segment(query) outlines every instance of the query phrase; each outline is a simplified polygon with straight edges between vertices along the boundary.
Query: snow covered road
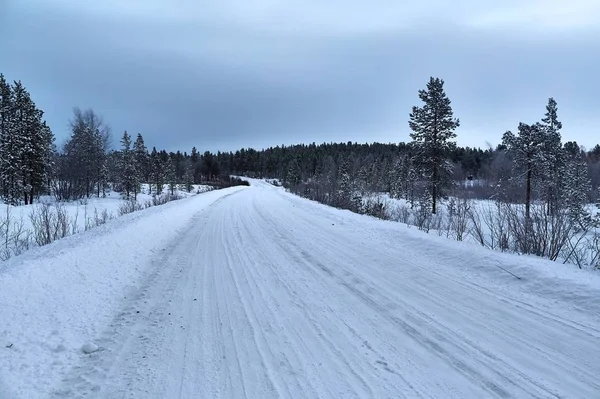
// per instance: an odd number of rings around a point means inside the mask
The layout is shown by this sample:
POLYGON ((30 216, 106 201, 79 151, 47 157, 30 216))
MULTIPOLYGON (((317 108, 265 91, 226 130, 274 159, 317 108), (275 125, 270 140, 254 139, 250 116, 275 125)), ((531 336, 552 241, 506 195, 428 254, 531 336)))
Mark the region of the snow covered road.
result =
MULTIPOLYGON (((0 376, 0 387, 16 397, 193 398, 600 398, 600 278, 542 260, 503 254, 425 234, 396 223, 380 221, 323 206, 295 197, 258 180, 250 188, 232 191, 192 213, 195 199, 186 200, 192 220, 149 260, 145 259, 135 287, 118 304, 92 339, 101 350, 91 354, 78 353, 75 344, 46 358, 63 365, 58 380, 48 385, 15 388, 15 378, 24 375, 35 380, 26 366, 19 368, 4 346, 0 347, 0 370, 9 374, 0 376), (520 281, 498 266, 519 275, 520 281), (1 368, 3 361, 11 363, 11 368, 1 368)), ((6 331, 0 323, 0 339, 8 337, 16 325, 14 318, 6 331)), ((0 285, 8 281, 0 273, 0 285)))

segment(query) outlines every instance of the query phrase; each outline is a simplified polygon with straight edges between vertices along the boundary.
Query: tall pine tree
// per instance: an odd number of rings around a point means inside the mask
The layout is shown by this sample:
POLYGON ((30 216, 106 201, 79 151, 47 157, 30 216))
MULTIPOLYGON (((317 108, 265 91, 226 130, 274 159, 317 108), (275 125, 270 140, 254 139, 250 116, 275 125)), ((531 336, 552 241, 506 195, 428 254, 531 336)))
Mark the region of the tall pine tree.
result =
POLYGON ((424 103, 423 107, 413 106, 410 116, 409 126, 414 133, 410 134, 415 149, 414 160, 422 175, 426 179, 429 193, 431 199, 432 213, 436 213, 438 200, 441 196, 444 188, 448 187, 451 182, 451 168, 448 159, 450 152, 455 146, 454 138, 456 137, 455 130, 460 124, 459 119, 454 119, 450 100, 444 91, 444 80, 431 77, 425 90, 419 90, 419 97, 424 103))
MULTIPOLYGON (((137 178, 139 183, 150 183, 150 178, 149 155, 142 135, 138 133, 133 147, 133 151, 136 165, 137 178)), ((135 194, 137 196, 139 189, 140 185, 138 185, 135 194)))
POLYGON ((508 131, 503 135, 502 144, 506 147, 514 162, 514 173, 516 180, 524 176, 525 184, 525 212, 527 220, 530 221, 530 213, 532 198, 532 192, 535 180, 540 177, 540 171, 543 171, 545 167, 544 148, 545 144, 544 127, 539 123, 531 125, 520 123, 518 127, 518 135, 514 135, 512 132, 508 131))
POLYGON ((539 159, 540 177, 544 196, 546 201, 547 211, 548 214, 554 213, 557 209, 561 200, 560 196, 565 174, 565 156, 562 145, 561 136, 562 123, 558 119, 558 109, 557 104, 554 98, 550 98, 546 107, 546 112, 541 124, 543 131, 543 156, 539 159))
POLYGON ((168 186, 171 195, 174 196, 174 192, 177 187, 177 179, 175 165, 173 161, 173 157, 169 155, 165 168, 165 176, 168 186))
POLYGON ((121 148, 120 167, 120 182, 125 198, 129 200, 132 193, 136 199, 139 185, 137 168, 135 155, 131 147, 131 136, 125 131, 121 140, 122 150, 121 148))
POLYGON ((154 185, 156 195, 162 194, 165 177, 165 168, 160 156, 155 147, 154 146, 150 156, 151 178, 151 185, 154 185))
POLYGON ((3 188, 2 192, 4 201, 9 204, 14 205, 19 205, 21 200, 24 189, 23 178, 23 156, 25 148, 25 138, 22 129, 25 123, 23 114, 19 108, 23 101, 23 93, 21 84, 15 84, 15 87, 19 89, 20 93, 15 93, 13 89, 6 81, 2 75, 0 78, 0 93, 2 96, 0 104, 0 112, 2 119, 0 126, 2 130, 0 140, 0 176, 3 188))
POLYGON ((566 155, 566 163, 564 181, 564 191, 565 204, 569 215, 572 221, 576 223, 579 227, 583 228, 591 222, 592 218, 590 213, 586 207, 589 202, 589 195, 591 191, 591 182, 588 176, 588 167, 585 158, 585 152, 580 148, 576 142, 567 142, 564 147, 566 155))

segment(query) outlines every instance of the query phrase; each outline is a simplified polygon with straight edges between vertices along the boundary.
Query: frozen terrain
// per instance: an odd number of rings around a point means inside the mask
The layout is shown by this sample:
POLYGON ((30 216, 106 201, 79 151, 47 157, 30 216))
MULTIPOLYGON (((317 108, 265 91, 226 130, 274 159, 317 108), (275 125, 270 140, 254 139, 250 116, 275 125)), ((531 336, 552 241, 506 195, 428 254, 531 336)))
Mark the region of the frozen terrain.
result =
MULTIPOLYGON (((86 198, 76 201, 58 203, 65 208, 70 219, 75 222, 79 231, 85 231, 86 219, 93 218, 96 211, 99 215, 105 210, 111 218, 119 217, 119 208, 125 200, 120 193, 112 191, 107 191, 104 197, 97 198, 97 197, 86 198)), ((56 200, 51 196, 43 196, 32 205, 11 206, 0 202, 0 219, 6 218, 7 212, 14 219, 12 223, 18 223, 23 220, 24 228, 28 230, 32 230, 30 215, 35 208, 41 203, 46 203, 55 204, 56 200)), ((211 190, 211 187, 204 185, 194 185, 191 194, 184 190, 175 189, 174 194, 179 197, 188 197, 193 195, 211 190)), ((152 201, 152 195, 148 194, 149 189, 148 184, 142 184, 142 192, 137 194, 137 202, 141 205, 152 201)), ((164 185, 162 195, 166 195, 170 193, 167 185, 164 185)))
POLYGON ((377 398, 599 398, 600 392, 600 278, 597 274, 534 258, 504 254, 426 234, 394 222, 387 222, 326 207, 294 196, 266 183, 252 180, 252 186, 215 191, 121 217, 102 226, 31 251, 0 266, 0 398, 377 398))

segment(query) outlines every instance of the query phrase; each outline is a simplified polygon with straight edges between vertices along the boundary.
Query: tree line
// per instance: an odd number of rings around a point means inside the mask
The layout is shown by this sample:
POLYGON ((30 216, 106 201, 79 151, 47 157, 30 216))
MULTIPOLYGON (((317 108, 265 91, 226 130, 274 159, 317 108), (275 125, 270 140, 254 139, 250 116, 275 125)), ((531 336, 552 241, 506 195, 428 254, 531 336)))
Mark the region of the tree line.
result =
POLYGON ((529 124, 520 123, 515 134, 507 130, 498 146, 484 149, 458 146, 455 141, 459 120, 454 118, 450 101, 444 90, 444 80, 432 77, 418 95, 422 105, 413 107, 409 114, 410 142, 360 144, 350 142, 277 146, 259 150, 248 148, 232 152, 200 153, 195 146, 190 153, 147 148, 142 134, 131 135, 125 131, 114 149, 111 128, 94 110, 75 109, 70 124, 71 135, 62 146, 55 146, 53 133, 43 120, 43 111, 37 109, 29 94, 20 82, 9 85, 0 74, 0 170, 2 178, 2 199, 13 205, 30 203, 40 194, 53 194, 60 200, 70 200, 93 196, 103 196, 109 188, 122 192, 125 198, 136 197, 141 183, 149 183, 151 192, 160 194, 165 184, 172 190, 177 186, 189 187, 204 182, 215 182, 233 174, 278 179, 296 193, 335 206, 351 209, 358 207, 358 197, 366 192, 384 192, 395 198, 404 198, 412 205, 436 214, 438 201, 451 195, 483 199, 496 199, 511 203, 524 203, 528 208, 533 201, 544 200, 548 213, 567 208, 574 214, 582 214, 583 205, 597 199, 600 182, 600 144, 587 152, 574 142, 562 143, 557 101, 550 98, 540 121, 529 124))
POLYGON ((451 196, 497 200, 509 203, 523 203, 526 208, 526 214, 530 216, 530 206, 535 201, 545 201, 547 213, 554 213, 567 208, 575 219, 585 217, 585 205, 597 201, 600 184, 600 144, 587 151, 573 141, 563 143, 561 136, 562 124, 559 119, 557 101, 549 97, 544 114, 540 113, 541 120, 530 124, 520 123, 516 133, 504 132, 499 146, 483 149, 457 146, 454 140, 459 121, 453 117, 451 104, 443 89, 443 79, 431 78, 425 89, 418 92, 423 106, 414 106, 409 116, 412 142, 393 144, 375 144, 338 143, 279 146, 263 150, 243 149, 233 154, 221 154, 220 164, 231 173, 261 177, 277 178, 293 191, 309 198, 343 208, 353 209, 361 192, 388 192, 392 197, 405 199, 413 206, 423 207, 435 215, 437 200, 451 196))
POLYGON ((136 199, 144 182, 152 195, 160 195, 166 186, 172 195, 176 188, 191 191, 194 184, 208 184, 221 187, 241 183, 230 176, 235 175, 273 179, 294 193, 329 205, 379 217, 390 218, 414 224, 423 230, 452 231, 456 239, 462 239, 469 228, 472 236, 483 245, 557 259, 559 255, 581 265, 588 258, 600 264, 600 220, 590 205, 597 201, 600 193, 600 145, 586 150, 573 141, 563 143, 558 103, 550 97, 544 110, 542 105, 539 120, 519 123, 515 131, 508 130, 501 137, 500 144, 483 149, 458 146, 455 140, 460 123, 455 117, 442 79, 431 77, 424 89, 418 91, 419 105, 414 106, 407 115, 411 141, 395 143, 335 143, 284 145, 261 149, 243 148, 234 152, 200 152, 194 146, 189 153, 147 147, 141 133, 132 136, 126 130, 115 145, 109 125, 94 111, 75 108, 70 123, 70 135, 63 145, 56 146, 54 136, 21 81, 10 83, 0 74, 0 197, 10 205, 31 204, 41 195, 54 195, 59 202, 104 195, 110 190, 121 192, 124 199, 136 199), (389 198, 402 200, 407 206, 391 212, 381 200, 373 200, 373 193, 384 194, 389 198), (481 214, 468 201, 474 199, 490 200, 494 208, 481 214))

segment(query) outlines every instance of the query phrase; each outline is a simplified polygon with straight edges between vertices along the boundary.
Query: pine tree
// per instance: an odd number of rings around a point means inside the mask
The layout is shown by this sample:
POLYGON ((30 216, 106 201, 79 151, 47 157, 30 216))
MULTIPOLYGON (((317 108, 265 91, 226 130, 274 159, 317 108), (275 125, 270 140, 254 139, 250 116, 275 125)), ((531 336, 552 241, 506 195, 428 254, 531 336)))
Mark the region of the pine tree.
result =
POLYGON ((443 88, 444 83, 442 79, 431 77, 426 90, 419 90, 419 97, 424 103, 423 107, 414 106, 410 115, 409 126, 414 133, 409 134, 413 140, 415 151, 414 161, 427 181, 431 199, 432 213, 436 214, 437 201, 442 194, 443 189, 449 185, 451 177, 451 170, 447 161, 450 151, 456 146, 452 140, 456 137, 454 131, 460 124, 459 120, 454 118, 450 100, 446 95, 443 88))
POLYGON ((165 177, 165 169, 162 161, 160 156, 155 147, 154 146, 150 156, 151 172, 151 182, 154 186, 156 191, 156 195, 162 194, 165 177))
POLYGON ((377 181, 378 191, 385 192, 390 192, 391 188, 390 173, 391 169, 389 160, 387 158, 382 161, 381 169, 378 170, 378 177, 377 181))
POLYGON ((120 183, 126 199, 129 200, 132 193, 136 197, 139 187, 138 174, 135 155, 131 147, 131 136, 125 131, 121 140, 122 150, 121 148, 120 167, 120 183))
POLYGON ((22 143, 21 164, 22 168, 20 177, 22 181, 24 203, 29 204, 33 203, 34 199, 43 191, 46 184, 49 169, 48 160, 53 148, 53 142, 54 138, 50 129, 43 120, 43 111, 37 109, 35 104, 28 93, 20 82, 16 82, 14 87, 15 99, 15 107, 17 107, 18 116, 15 120, 14 130, 20 137, 20 142, 22 143))
POLYGON ((189 193, 193 190, 194 179, 194 175, 193 168, 191 162, 192 161, 187 160, 186 162, 184 178, 185 186, 186 191, 189 193))
POLYGON ((357 187, 361 194, 365 194, 367 190, 369 183, 368 175, 368 171, 367 166, 363 164, 359 169, 357 179, 358 179, 357 183, 357 187))
POLYGON ((415 184, 417 179, 417 175, 414 169, 411 157, 405 154, 400 160, 396 167, 398 171, 397 174, 397 194, 396 198, 405 198, 413 207, 416 199, 414 194, 415 192, 415 184))
POLYGON ((172 157, 169 157, 166 165, 165 172, 165 177, 167 181, 171 195, 174 195, 174 192, 177 186, 176 172, 174 163, 172 157))
MULTIPOLYGON (((150 183, 149 158, 148 151, 145 145, 143 137, 139 132, 138 134, 133 147, 133 151, 136 165, 137 177, 139 183, 150 183)), ((139 190, 140 185, 137 185, 138 191, 135 192, 136 198, 139 190)))
POLYGON ((530 220, 530 211, 532 199, 532 189, 535 179, 539 176, 540 168, 543 170, 545 166, 544 151, 545 140, 544 133, 544 127, 539 123, 531 125, 520 123, 518 129, 518 135, 514 135, 512 132, 508 131, 503 135, 502 143, 507 149, 508 153, 512 156, 516 170, 516 177, 525 176, 525 195, 526 219, 530 220))
POLYGON ((71 125, 72 135, 65 145, 64 152, 67 159, 63 166, 64 170, 59 171, 59 179, 68 183, 69 188, 68 199, 90 197, 95 191, 99 197, 106 186, 108 177, 107 158, 107 149, 110 131, 99 116, 91 110, 82 111, 76 107, 71 125))
POLYGON ((294 156, 288 166, 286 177, 286 181, 294 190, 301 181, 301 175, 300 164, 298 156, 294 156))
POLYGON ((543 186, 544 194, 546 201, 548 214, 555 212, 560 200, 560 193, 565 173, 565 160, 560 131, 562 128, 562 124, 558 119, 558 109, 556 101, 552 98, 550 98, 546 107, 546 113, 541 123, 544 135, 543 156, 539 158, 540 179, 543 186))
POLYGON ((5 79, 4 75, 0 74, 0 165, 1 195, 7 202, 11 202, 9 197, 10 183, 12 176, 12 154, 10 154, 12 137, 13 125, 12 127, 14 109, 13 104, 13 98, 12 89, 9 83, 5 79))
POLYGON ((192 171, 193 171, 194 183, 197 184, 201 183, 200 162, 200 156, 195 146, 194 146, 191 151, 190 159, 191 163, 192 171))
POLYGON ((569 213, 570 219, 580 227, 585 227, 592 219, 590 212, 585 208, 589 201, 589 194, 591 191, 591 182, 588 176, 588 168, 584 151, 580 149, 576 142, 567 142, 564 147, 566 155, 566 171, 564 179, 565 185, 565 191, 564 195, 567 209, 569 213))
POLYGON ((28 188, 25 183, 25 177, 27 173, 25 161, 27 156, 31 151, 31 147, 29 131, 32 124, 32 111, 28 94, 21 83, 16 81, 11 89, 11 94, 8 129, 3 136, 3 147, 1 151, 3 159, 1 175, 6 183, 5 201, 9 204, 14 205, 19 205, 24 193, 28 188))
POLYGON ((344 158, 341 162, 338 171, 337 178, 338 176, 337 183, 338 187, 335 200, 335 206, 345 209, 349 209, 352 207, 353 189, 351 170, 350 162, 348 158, 344 158))

